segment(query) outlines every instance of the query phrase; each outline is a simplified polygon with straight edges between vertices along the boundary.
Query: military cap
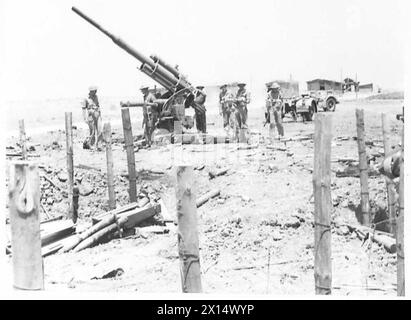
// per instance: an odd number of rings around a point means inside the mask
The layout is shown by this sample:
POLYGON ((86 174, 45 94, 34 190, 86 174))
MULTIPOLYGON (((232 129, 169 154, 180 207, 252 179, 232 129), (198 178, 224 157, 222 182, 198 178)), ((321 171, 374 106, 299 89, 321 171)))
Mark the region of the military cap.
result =
POLYGON ((90 86, 89 88, 89 92, 96 91, 97 91, 97 87, 95 86, 90 86))
POLYGON ((237 86, 240 87, 244 87, 247 85, 244 83, 238 83, 237 86))
POLYGON ((204 86, 196 86, 196 88, 200 90, 204 89, 204 86))
POLYGON ((220 86, 220 89, 226 88, 227 86, 227 84, 224 84, 220 86))
POLYGON ((140 89, 141 91, 146 90, 150 89, 148 88, 150 87, 144 85, 140 87, 140 89))

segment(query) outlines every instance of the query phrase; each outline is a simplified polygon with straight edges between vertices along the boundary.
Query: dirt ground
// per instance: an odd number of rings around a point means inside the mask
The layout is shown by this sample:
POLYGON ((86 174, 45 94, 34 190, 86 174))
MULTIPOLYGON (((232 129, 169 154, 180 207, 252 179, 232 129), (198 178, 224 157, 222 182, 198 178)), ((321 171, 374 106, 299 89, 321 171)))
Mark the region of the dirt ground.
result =
MULTIPOLYGON (((221 189, 221 194, 197 209, 199 220, 200 259, 204 293, 211 293, 301 295, 314 293, 313 246, 314 241, 312 184, 313 140, 269 143, 268 138, 268 127, 262 128, 264 113, 249 114, 249 126, 252 132, 252 144, 259 143, 258 149, 238 150, 236 144, 165 146, 142 149, 135 153, 139 189, 149 195, 151 202, 162 198, 170 214, 175 214, 175 197, 173 164, 189 163, 196 167, 196 194, 200 195, 214 188, 221 189), (208 173, 210 169, 229 167, 228 173, 210 180, 208 173), (267 145, 286 147, 286 151, 267 149, 267 145)), ((118 239, 75 253, 54 254, 44 259, 45 281, 46 290, 158 293, 181 293, 176 227, 172 223, 167 234, 139 233, 124 239, 118 239), (117 268, 125 270, 121 276, 109 279, 91 280, 117 268)), ((357 224, 356 211, 360 203, 360 185, 358 177, 336 177, 335 172, 347 166, 333 160, 332 165, 332 271, 333 295, 396 295, 396 255, 388 253, 374 242, 369 250, 356 235, 340 227, 344 223, 357 224)), ((403 100, 361 100, 340 103, 333 115, 332 159, 343 157, 358 158, 355 119, 355 108, 365 109, 366 141, 382 141, 381 112, 387 112, 390 121, 393 144, 398 144, 401 124, 394 115, 402 112, 403 100)), ((87 132, 79 127, 74 133, 74 164, 91 166, 96 169, 75 168, 77 182, 81 187, 79 228, 87 227, 93 215, 109 209, 105 171, 106 152, 83 150, 81 144, 87 132)), ((66 170, 65 135, 62 130, 32 136, 30 141, 39 157, 34 159, 44 167, 40 173, 52 177, 61 190, 53 187, 42 178, 42 205, 52 217, 67 211, 64 176, 66 170)), ((113 125, 113 149, 117 206, 128 203, 126 154, 121 143, 123 135, 121 126, 113 125)), ((386 190, 384 177, 379 175, 368 178, 373 211, 382 216, 386 210, 386 190)), ((284 120, 285 137, 314 134, 314 122, 284 120)), ((222 133, 222 119, 216 115, 207 118, 209 133, 222 133)), ((369 145, 366 153, 376 155, 370 164, 378 163, 383 159, 377 155, 381 148, 369 145)), ((132 118, 134 134, 141 133, 141 123, 132 118)), ((16 140, 10 140, 9 145, 15 145, 16 140)), ((160 219, 154 219, 148 223, 155 223, 160 219)))

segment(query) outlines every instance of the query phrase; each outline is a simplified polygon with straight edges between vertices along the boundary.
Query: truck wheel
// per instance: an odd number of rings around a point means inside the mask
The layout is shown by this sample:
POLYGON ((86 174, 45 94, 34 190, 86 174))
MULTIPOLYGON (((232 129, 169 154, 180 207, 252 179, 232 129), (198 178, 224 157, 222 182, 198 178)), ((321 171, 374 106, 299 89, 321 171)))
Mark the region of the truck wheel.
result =
POLYGON ((314 111, 313 107, 310 107, 309 110, 309 112, 303 114, 303 118, 304 117, 306 121, 312 121, 313 116, 314 112, 314 111), (305 118, 304 116, 305 114, 305 118))
POLYGON ((336 107, 336 100, 333 98, 329 98, 326 102, 326 107, 328 111, 330 111, 334 112, 336 107))

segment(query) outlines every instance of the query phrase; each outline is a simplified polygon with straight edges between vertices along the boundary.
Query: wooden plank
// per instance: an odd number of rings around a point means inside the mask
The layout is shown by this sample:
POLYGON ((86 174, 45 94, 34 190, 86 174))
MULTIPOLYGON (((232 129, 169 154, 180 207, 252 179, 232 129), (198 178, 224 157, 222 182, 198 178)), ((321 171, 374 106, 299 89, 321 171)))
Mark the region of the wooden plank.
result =
POLYGON ((227 173, 229 169, 230 168, 220 168, 222 169, 214 170, 210 170, 209 173, 209 177, 210 179, 214 179, 215 177, 223 175, 227 173))
POLYGON ((43 262, 41 252, 40 227, 39 215, 40 201, 40 184, 37 166, 21 160, 11 163, 9 181, 9 210, 11 229, 12 258, 13 272, 14 277, 13 282, 14 288, 25 290, 44 290, 44 279, 43 262))
POLYGON ((175 221, 175 217, 173 218, 171 214, 169 212, 163 200, 161 199, 160 198, 159 203, 161 207, 161 213, 164 222, 173 222, 175 221))
POLYGON ((176 172, 177 179, 176 194, 176 207, 178 222, 178 243, 180 262, 180 269, 182 289, 183 293, 197 293, 202 292, 201 276, 199 250, 199 243, 197 227, 197 216, 194 189, 193 167, 189 166, 178 166, 176 172))
POLYGON ((399 198, 399 212, 397 220, 397 235, 396 239, 397 251, 397 296, 405 296, 405 266, 404 259, 405 261, 404 234, 404 173, 404 125, 402 131, 402 156, 400 160, 400 175, 399 198))
POLYGON ((102 213, 92 218, 93 224, 95 224, 99 222, 106 217, 111 216, 114 214, 118 215, 119 214, 123 212, 131 210, 136 208, 140 205, 136 202, 134 202, 126 205, 107 212, 102 213))
POLYGON ((40 235, 42 247, 62 239, 74 233, 75 231, 74 223, 70 220, 56 221, 45 224, 40 224, 40 235))
POLYGON ((114 176, 112 146, 111 131, 111 127, 110 123, 105 123, 103 128, 105 144, 106 144, 106 150, 107 172, 107 181, 109 201, 109 206, 110 210, 111 210, 115 209, 116 205, 116 200, 114 186, 114 176))
POLYGON ((314 161, 313 182, 315 207, 314 214, 315 224, 314 267, 315 289, 316 294, 328 295, 331 294, 332 280, 331 251, 331 232, 330 228, 331 212, 331 153, 332 127, 331 116, 327 114, 317 114, 315 120, 314 153, 314 161))
POLYGON ((67 182, 68 186, 68 195, 69 207, 67 216, 70 220, 74 218, 73 213, 74 210, 73 205, 73 193, 74 181, 73 158, 73 143, 72 120, 72 112, 65 112, 65 120, 66 142, 67 168, 68 178, 67 182))
POLYGON ((198 208, 202 206, 204 204, 210 199, 216 197, 220 195, 220 190, 218 189, 214 189, 206 193, 200 197, 196 200, 196 207, 198 208))
MULTIPOLYGON (((387 192, 387 199, 388 217, 390 220, 389 227, 390 225, 390 232, 395 235, 396 225, 396 207, 395 209, 396 202, 395 187, 393 181, 387 177, 385 177, 387 192)), ((382 123, 383 138, 384 150, 384 157, 387 157, 392 151, 392 146, 389 139, 389 125, 386 113, 381 113, 382 123)))
POLYGON ((111 214, 106 217, 98 223, 95 224, 91 227, 87 229, 83 232, 79 234, 77 234, 64 244, 64 246, 59 250, 62 252, 66 252, 74 248, 82 241, 89 237, 93 234, 104 228, 109 225, 116 222, 117 218, 116 214, 111 214))
POLYGON ((361 200, 362 224, 366 226, 370 226, 370 214, 369 199, 368 176, 368 166, 366 150, 365 139, 364 111, 365 110, 356 109, 357 136, 357 140, 359 157, 359 163, 361 194, 361 200))
POLYGON ((98 243, 100 239, 101 239, 108 234, 115 232, 118 228, 119 226, 122 227, 127 221, 127 217, 123 217, 119 218, 117 223, 113 223, 93 234, 89 237, 80 242, 74 249, 73 252, 78 252, 82 250, 92 246, 98 243))
MULTIPOLYGON (((156 214, 161 212, 161 208, 160 204, 153 205, 149 204, 142 208, 135 208, 130 210, 126 210, 119 212, 115 212, 118 218, 125 216, 130 220, 125 224, 124 228, 131 228, 148 218, 152 217, 156 214)), ((98 218, 94 218, 95 223, 97 223, 108 217, 112 215, 114 211, 110 212, 112 213, 107 213, 103 215, 98 218)))
POLYGON ((25 128, 24 119, 20 120, 19 121, 19 128, 20 142, 22 158, 24 160, 28 159, 27 158, 27 148, 26 141, 27 141, 26 137, 25 128))
POLYGON ((128 108, 122 108, 121 111, 124 137, 124 141, 127 155, 127 159, 129 187, 129 196, 130 202, 137 202, 137 193, 136 176, 135 161, 134 146, 132 130, 131 122, 130 117, 130 113, 128 108))
POLYGON ((156 214, 161 212, 161 208, 160 204, 152 205, 150 204, 143 208, 136 208, 136 209, 119 214, 119 219, 122 217, 127 217, 127 221, 124 225, 124 228, 132 228, 134 227, 143 221, 155 215, 156 214))

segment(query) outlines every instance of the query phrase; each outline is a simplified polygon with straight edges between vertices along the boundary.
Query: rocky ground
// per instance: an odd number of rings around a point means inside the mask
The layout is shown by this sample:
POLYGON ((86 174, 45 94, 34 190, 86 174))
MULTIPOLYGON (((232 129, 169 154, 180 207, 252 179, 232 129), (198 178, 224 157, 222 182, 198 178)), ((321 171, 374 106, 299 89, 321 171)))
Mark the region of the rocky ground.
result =
MULTIPOLYGON (((251 145, 258 146, 252 149, 239 150, 236 144, 162 146, 139 150, 135 153, 139 192, 154 202, 162 198, 170 214, 175 212, 174 176, 173 165, 180 163, 191 163, 195 168, 197 196, 217 187, 222 193, 197 209, 199 221, 200 256, 204 293, 295 294, 314 294, 313 247, 314 243, 312 181, 313 155, 313 140, 269 143, 267 128, 262 127, 264 114, 250 114, 249 126, 252 132, 251 145), (228 173, 210 180, 208 171, 229 167, 228 173), (271 149, 266 146, 276 146, 280 149, 271 149)), ((394 115, 402 112, 402 100, 360 100, 340 103, 333 115, 332 172, 332 243, 333 295, 396 295, 396 256, 373 242, 370 248, 343 224, 357 224, 356 214, 360 201, 360 185, 357 177, 337 177, 335 173, 347 169, 347 164, 338 162, 338 158, 358 158, 355 119, 355 107, 365 109, 367 150, 371 168, 382 160, 381 112, 387 112, 390 121, 393 144, 398 144, 401 124, 394 115)), ((155 293, 181 292, 176 227, 172 223, 167 234, 155 234, 140 228, 136 235, 111 241, 76 253, 55 254, 44 258, 46 290, 66 290, 155 293), (106 279, 93 279, 120 267, 124 272, 117 277, 106 279)), ((67 212, 65 138, 64 130, 30 136, 30 144, 37 158, 33 158, 41 165, 40 174, 48 178, 41 178, 43 219, 63 214, 67 212)), ((105 152, 83 150, 81 145, 86 133, 82 127, 74 130, 74 158, 76 182, 80 188, 79 215, 79 227, 87 226, 93 216, 108 209, 105 152)), ((122 142, 122 127, 112 125, 116 197, 118 207, 128 202, 128 187, 126 157, 122 142)), ((384 219, 386 210, 386 191, 384 177, 373 174, 369 179, 371 204, 376 220, 384 219)), ((314 133, 314 122, 284 120, 286 137, 308 136, 314 133)), ((209 133, 222 133, 221 119, 217 116, 208 116, 209 133)), ((136 121, 133 128, 135 134, 140 132, 141 123, 136 121)), ((161 217, 156 217, 145 224, 161 223, 161 217)), ((18 150, 15 139, 11 139, 8 144, 18 150)))

